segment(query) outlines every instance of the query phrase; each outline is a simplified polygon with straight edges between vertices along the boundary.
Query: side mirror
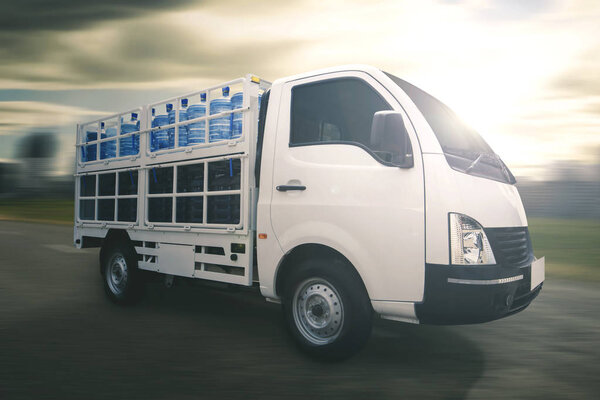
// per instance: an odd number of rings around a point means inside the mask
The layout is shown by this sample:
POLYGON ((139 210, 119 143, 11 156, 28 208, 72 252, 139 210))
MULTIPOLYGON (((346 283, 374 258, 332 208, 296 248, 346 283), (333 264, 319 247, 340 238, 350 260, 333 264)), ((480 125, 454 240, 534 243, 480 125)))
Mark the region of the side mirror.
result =
POLYGON ((371 128, 370 145, 372 151, 384 161, 391 165, 403 168, 412 168, 414 165, 411 143, 406 130, 401 113, 392 111, 379 111, 374 114, 371 128))

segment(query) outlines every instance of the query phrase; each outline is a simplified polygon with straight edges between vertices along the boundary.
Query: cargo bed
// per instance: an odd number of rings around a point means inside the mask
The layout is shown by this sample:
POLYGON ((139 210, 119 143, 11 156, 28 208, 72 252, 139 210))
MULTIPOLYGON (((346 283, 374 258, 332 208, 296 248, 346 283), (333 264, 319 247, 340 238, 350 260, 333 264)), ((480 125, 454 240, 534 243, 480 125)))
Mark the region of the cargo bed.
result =
POLYGON ((252 278, 256 192, 254 170, 259 103, 259 95, 271 85, 251 75, 238 79, 82 124, 77 126, 75 212, 75 243, 79 248, 105 237, 112 230, 125 230, 134 243, 139 260, 139 268, 181 276, 201 278, 246 285, 252 284, 252 278), (241 107, 210 115, 209 109, 211 101, 219 97, 224 87, 233 89, 231 93, 244 93, 241 107), (239 137, 211 137, 213 124, 232 119, 235 114, 239 137), (179 120, 182 99, 187 99, 193 105, 205 105, 207 115, 187 120, 179 120), (173 104, 175 121, 167 125, 152 126, 153 110, 163 110, 167 104, 173 104), (190 130, 194 127, 204 126, 204 141, 181 146, 180 135, 190 130), (170 145, 165 148, 156 148, 154 139, 166 131, 170 134, 170 145), (138 131, 125 126, 132 112, 139 116, 138 131), (201 96, 206 96, 206 103, 201 102, 201 96))

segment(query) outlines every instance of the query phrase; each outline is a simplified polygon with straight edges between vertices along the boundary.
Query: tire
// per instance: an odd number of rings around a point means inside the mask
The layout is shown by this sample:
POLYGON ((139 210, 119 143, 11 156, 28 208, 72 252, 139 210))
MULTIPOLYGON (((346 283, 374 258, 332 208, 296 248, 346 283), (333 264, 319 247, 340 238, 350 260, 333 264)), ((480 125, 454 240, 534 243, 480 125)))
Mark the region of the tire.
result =
POLYGON ((101 262, 101 267, 103 283, 105 291, 110 300, 118 304, 123 305, 132 304, 141 299, 143 292, 143 284, 141 272, 137 267, 137 258, 135 252, 129 243, 117 242, 113 241, 106 244, 101 262))
POLYGON ((341 360, 356 354, 367 342, 371 332, 373 312, 368 295, 357 273, 344 261, 332 259, 304 260, 296 266, 285 279, 283 290, 283 311, 288 328, 301 349, 312 357, 327 361, 341 360))

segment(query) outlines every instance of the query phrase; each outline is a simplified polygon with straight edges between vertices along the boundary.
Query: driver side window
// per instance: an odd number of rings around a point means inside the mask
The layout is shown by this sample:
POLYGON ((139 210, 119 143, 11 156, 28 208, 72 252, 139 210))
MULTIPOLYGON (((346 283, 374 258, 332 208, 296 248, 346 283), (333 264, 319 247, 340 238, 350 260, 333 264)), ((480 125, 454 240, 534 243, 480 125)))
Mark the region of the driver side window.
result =
POLYGON ((361 79, 355 78, 339 78, 296 86, 292 89, 291 114, 290 146, 296 146, 335 143, 342 143, 357 144, 370 149, 370 137, 372 120, 375 112, 385 110, 391 110, 390 106, 374 89, 361 79))

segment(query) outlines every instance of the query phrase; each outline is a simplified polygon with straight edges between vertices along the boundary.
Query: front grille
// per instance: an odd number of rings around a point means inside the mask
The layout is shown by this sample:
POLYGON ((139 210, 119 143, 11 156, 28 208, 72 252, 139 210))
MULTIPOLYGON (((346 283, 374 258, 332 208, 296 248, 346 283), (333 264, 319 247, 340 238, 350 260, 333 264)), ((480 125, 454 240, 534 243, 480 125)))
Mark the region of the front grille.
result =
POLYGON ((530 264, 533 260, 533 253, 529 233, 527 227, 517 227, 513 228, 490 228, 485 230, 487 236, 495 256, 496 262, 500 265, 508 267, 521 267, 530 264))

